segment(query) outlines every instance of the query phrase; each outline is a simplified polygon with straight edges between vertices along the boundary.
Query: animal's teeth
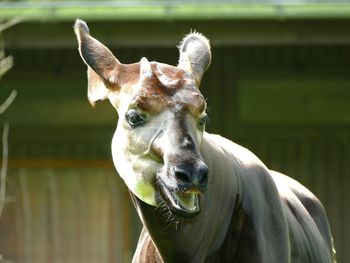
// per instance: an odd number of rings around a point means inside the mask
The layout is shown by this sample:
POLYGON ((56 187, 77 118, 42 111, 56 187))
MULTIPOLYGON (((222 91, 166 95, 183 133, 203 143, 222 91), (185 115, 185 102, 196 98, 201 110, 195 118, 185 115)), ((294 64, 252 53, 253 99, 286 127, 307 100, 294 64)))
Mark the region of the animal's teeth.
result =
POLYGON ((184 193, 180 195, 179 194, 179 198, 181 202, 182 206, 183 206, 187 209, 191 210, 195 210, 196 208, 195 204, 196 194, 192 193, 184 193))
POLYGON ((175 203, 180 206, 188 210, 193 211, 197 209, 197 207, 196 202, 198 197, 197 195, 199 194, 192 192, 172 192, 171 194, 175 203))

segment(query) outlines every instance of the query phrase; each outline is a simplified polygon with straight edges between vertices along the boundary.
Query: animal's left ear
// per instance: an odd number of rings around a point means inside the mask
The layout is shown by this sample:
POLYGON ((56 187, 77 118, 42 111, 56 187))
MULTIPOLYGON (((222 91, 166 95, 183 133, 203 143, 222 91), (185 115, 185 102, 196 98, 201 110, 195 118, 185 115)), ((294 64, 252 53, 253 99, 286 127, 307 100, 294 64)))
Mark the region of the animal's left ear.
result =
POLYGON ((199 33, 191 33, 186 36, 180 44, 179 48, 180 54, 179 62, 178 67, 179 67, 188 71, 192 74, 195 79, 197 86, 199 86, 203 74, 209 66, 211 61, 211 53, 209 41, 206 37, 199 33))

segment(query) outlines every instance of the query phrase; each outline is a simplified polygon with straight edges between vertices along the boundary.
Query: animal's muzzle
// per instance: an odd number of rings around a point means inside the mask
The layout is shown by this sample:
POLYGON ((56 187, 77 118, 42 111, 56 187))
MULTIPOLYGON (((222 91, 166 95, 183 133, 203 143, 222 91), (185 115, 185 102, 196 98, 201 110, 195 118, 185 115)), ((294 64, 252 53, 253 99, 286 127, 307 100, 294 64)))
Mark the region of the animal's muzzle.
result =
POLYGON ((185 189, 189 191, 193 190, 194 191, 204 192, 205 191, 208 180, 208 169, 207 165, 203 162, 200 162, 194 167, 184 165, 176 166, 174 168, 174 172, 175 178, 177 182, 181 187, 181 188, 185 189))
POLYGON ((208 181, 208 167, 201 159, 193 160, 193 159, 186 162, 180 162, 175 165, 168 164, 167 169, 165 165, 157 172, 157 185, 160 195, 167 205, 173 214, 181 218, 191 218, 198 215, 201 210, 201 201, 202 193, 205 192, 208 181))

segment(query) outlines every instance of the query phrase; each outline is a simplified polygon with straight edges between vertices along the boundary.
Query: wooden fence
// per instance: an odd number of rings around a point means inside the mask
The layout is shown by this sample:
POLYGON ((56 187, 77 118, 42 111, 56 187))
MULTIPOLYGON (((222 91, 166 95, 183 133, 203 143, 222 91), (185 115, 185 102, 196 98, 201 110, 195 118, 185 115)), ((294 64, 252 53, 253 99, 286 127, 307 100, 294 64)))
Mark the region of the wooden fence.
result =
POLYGON ((83 167, 64 167, 68 165, 58 162, 52 167, 41 168, 46 166, 45 162, 36 162, 29 167, 18 167, 10 169, 8 182, 9 188, 7 205, 0 223, 0 247, 4 257, 14 262, 31 263, 90 262, 129 262, 131 256, 133 237, 137 235, 139 229, 138 224, 133 223, 135 218, 129 196, 121 181, 116 175, 111 167, 107 168, 93 167, 88 164, 83 167))

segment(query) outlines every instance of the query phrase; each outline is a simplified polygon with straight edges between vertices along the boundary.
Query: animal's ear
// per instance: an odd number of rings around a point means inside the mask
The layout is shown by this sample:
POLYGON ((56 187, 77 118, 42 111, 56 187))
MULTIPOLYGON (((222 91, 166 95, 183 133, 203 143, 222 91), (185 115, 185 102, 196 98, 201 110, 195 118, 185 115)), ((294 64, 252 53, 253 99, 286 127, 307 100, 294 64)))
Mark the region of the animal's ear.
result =
POLYGON ((87 25, 84 21, 77 19, 74 26, 74 30, 78 40, 79 46, 79 52, 83 60, 88 67, 88 98, 90 103, 94 105, 96 101, 106 99, 111 88, 118 88, 117 77, 120 70, 121 64, 108 48, 94 38, 90 36, 89 30, 87 25))
POLYGON ((195 79, 197 85, 199 86, 202 76, 209 66, 211 61, 211 53, 209 41, 206 37, 199 33, 191 33, 185 37, 180 44, 179 48, 180 54, 179 62, 178 67, 182 68, 188 71, 192 74, 195 79))

